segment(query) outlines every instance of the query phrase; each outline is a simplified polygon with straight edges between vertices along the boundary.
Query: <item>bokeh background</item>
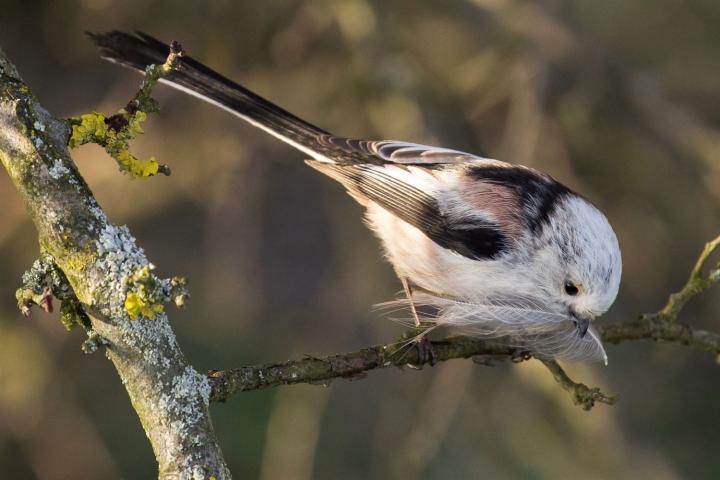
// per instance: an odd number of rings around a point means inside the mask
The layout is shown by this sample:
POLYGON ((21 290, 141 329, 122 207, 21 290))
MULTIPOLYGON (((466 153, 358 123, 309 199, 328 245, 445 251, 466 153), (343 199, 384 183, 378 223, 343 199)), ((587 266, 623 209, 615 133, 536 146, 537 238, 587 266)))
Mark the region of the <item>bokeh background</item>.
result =
MULTIPOLYGON (((102 62, 83 34, 84 30, 142 29, 166 40, 180 39, 189 53, 325 129, 347 136, 400 139, 452 147, 542 169, 586 195, 606 212, 619 235, 625 266, 620 296, 604 321, 618 321, 658 308, 684 281, 703 243, 717 234, 720 215, 720 5, 716 0, 614 0, 280 1, 0 0, 0 44, 47 108, 59 116, 115 111, 133 95, 140 76, 102 62)), ((620 404, 585 412, 574 406, 537 361, 489 368, 458 360, 420 371, 381 370, 358 382, 337 381, 328 386, 297 386, 243 394, 211 409, 225 455, 236 478, 287 479, 446 478, 718 478, 720 474, 720 372, 712 357, 680 346, 641 342, 608 347, 610 366, 570 365, 569 370, 576 379, 621 395, 620 404)), ((97 146, 84 146, 72 155, 112 221, 129 226, 162 274, 188 276, 193 296, 186 310, 170 314, 184 352, 198 369, 207 370, 347 351, 396 339, 402 330, 371 307, 392 297, 401 288, 361 220, 362 210, 338 185, 302 165, 303 155, 211 106, 163 87, 156 91, 163 111, 148 122, 146 135, 134 143, 135 152, 170 164, 174 175, 130 182, 97 146)), ((6 175, 0 171, 0 476, 6 478, 68 479, 151 478, 157 473, 150 447, 111 364, 100 354, 81 354, 82 332, 66 333, 55 316, 37 313, 24 320, 15 308, 14 293, 21 274, 38 254, 35 231, 6 175)), ((718 289, 692 301, 682 318, 701 328, 720 330, 718 289)))

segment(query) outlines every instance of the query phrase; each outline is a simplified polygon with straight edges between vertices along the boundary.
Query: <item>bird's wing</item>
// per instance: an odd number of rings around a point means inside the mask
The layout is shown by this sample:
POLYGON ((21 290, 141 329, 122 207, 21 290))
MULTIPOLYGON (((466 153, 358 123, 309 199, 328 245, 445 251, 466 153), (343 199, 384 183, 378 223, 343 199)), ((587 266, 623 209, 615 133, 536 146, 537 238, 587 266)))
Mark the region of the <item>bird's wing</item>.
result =
MULTIPOLYGON (((427 166, 449 164, 457 164, 470 161, 489 160, 482 157, 460 151, 432 146, 401 141, 389 140, 362 140, 338 137, 331 135, 321 135, 319 139, 321 143, 325 144, 329 150, 346 153, 346 162, 340 161, 340 163, 348 163, 393 164, 427 166)), ((344 158, 341 154, 335 158, 344 158)))
POLYGON ((409 224, 417 228, 439 245, 471 259, 484 259, 495 258, 507 249, 509 242, 500 225, 490 217, 466 212, 459 214, 451 210, 441 199, 442 182, 427 168, 403 165, 387 165, 357 164, 345 165, 309 160, 309 165, 343 184, 353 196, 367 199, 376 203, 409 224))

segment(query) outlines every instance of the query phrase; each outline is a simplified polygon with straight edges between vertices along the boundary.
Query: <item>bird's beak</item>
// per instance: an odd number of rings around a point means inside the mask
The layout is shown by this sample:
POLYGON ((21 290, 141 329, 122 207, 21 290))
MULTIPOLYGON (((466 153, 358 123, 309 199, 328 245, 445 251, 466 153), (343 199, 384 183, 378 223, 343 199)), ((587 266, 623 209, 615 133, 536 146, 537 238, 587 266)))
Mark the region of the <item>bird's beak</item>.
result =
POLYGON ((592 317, 585 315, 579 314, 573 311, 570 311, 578 333, 581 338, 585 336, 588 330, 592 317))

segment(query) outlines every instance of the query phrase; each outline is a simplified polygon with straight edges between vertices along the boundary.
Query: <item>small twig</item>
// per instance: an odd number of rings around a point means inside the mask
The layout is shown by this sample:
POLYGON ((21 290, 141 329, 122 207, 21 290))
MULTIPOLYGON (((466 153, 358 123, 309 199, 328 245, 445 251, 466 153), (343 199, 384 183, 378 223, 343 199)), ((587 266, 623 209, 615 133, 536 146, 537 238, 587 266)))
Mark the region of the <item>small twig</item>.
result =
POLYGON ((704 278, 703 271, 710 256, 720 245, 720 235, 706 244, 689 276, 688 280, 681 290, 670 295, 665 306, 656 314, 671 321, 675 321, 679 313, 686 303, 693 297, 701 293, 720 280, 720 263, 704 278))
POLYGON ((159 79, 177 69, 183 53, 182 48, 178 42, 172 42, 167 59, 162 65, 149 65, 145 70, 145 76, 138 91, 126 107, 108 117, 96 112, 82 115, 69 119, 73 130, 67 144, 73 148, 89 143, 95 143, 103 147, 110 156, 115 159, 122 171, 134 178, 146 178, 160 173, 170 175, 170 168, 166 165, 159 165, 154 156, 141 161, 129 152, 129 142, 144 132, 141 125, 146 120, 147 114, 159 111, 159 104, 150 96, 159 79))
MULTIPOLYGON (((181 57, 184 55, 184 51, 180 43, 176 41, 171 41, 168 57, 163 65, 150 65, 146 67, 144 77, 139 89, 134 98, 129 102, 125 108, 126 112, 132 114, 138 111, 143 111, 148 113, 158 111, 158 104, 152 97, 152 92, 159 79, 169 74, 178 68, 181 57)), ((109 121, 115 116, 107 118, 109 121)))
POLYGON ((555 360, 539 360, 544 364, 551 373, 556 382, 570 395, 574 404, 580 406, 587 411, 593 408, 596 402, 600 402, 610 405, 616 404, 618 396, 609 396, 601 392, 599 388, 591 388, 582 383, 575 383, 555 360))

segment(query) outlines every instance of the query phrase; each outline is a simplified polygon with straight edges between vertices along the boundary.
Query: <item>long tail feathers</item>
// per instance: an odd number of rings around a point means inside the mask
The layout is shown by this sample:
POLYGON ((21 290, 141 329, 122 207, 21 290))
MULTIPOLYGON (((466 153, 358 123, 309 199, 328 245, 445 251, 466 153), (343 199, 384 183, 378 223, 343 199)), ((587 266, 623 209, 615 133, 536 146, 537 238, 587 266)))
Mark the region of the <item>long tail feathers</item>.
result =
MULTIPOLYGON (((162 82, 225 109, 309 155, 317 160, 327 162, 334 152, 322 138, 329 137, 328 133, 308 123, 223 76, 188 56, 182 56, 179 68, 161 79, 162 82)), ((164 63, 169 52, 167 45, 151 36, 140 32, 134 35, 118 31, 105 33, 87 33, 93 42, 99 47, 104 58, 108 60, 144 72, 147 65, 164 63)))

